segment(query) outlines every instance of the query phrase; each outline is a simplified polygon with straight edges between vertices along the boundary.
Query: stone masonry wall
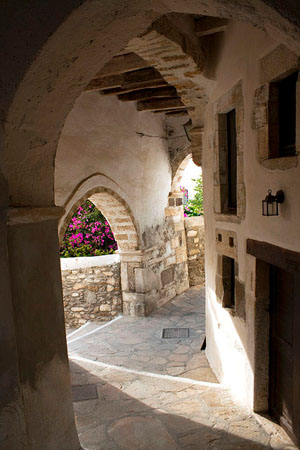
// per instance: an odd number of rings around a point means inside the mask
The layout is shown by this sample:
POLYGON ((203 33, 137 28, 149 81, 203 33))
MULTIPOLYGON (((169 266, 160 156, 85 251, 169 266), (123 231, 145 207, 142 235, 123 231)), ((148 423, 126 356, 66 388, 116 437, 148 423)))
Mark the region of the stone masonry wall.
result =
POLYGON ((204 231, 204 220, 202 216, 197 217, 186 217, 184 221, 185 225, 187 245, 188 263, 188 269, 190 285, 192 286, 205 284, 205 254, 204 231))
POLYGON ((73 327, 77 327, 81 326, 88 321, 99 320, 108 321, 122 313, 122 301, 120 275, 120 262, 111 261, 115 255, 109 255, 111 264, 103 265, 98 265, 99 258, 107 258, 106 256, 83 258, 70 258, 61 260, 62 270, 63 297, 64 301, 65 320, 66 326, 73 327), (85 267, 87 259, 90 266, 85 267))
POLYGON ((173 193, 169 196, 168 205, 165 209, 165 222, 162 226, 158 226, 147 229, 143 236, 143 241, 144 249, 133 252, 121 252, 121 267, 122 291, 124 315, 139 316, 147 316, 154 310, 160 307, 185 290, 189 288, 188 270, 187 261, 186 241, 183 210, 181 193, 173 193))

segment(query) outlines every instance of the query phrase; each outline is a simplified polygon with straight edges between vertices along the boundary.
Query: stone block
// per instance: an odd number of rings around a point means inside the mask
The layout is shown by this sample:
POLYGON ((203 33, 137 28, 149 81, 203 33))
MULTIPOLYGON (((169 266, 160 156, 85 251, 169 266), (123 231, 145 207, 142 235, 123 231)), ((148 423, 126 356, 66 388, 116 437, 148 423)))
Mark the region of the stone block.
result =
POLYGON ((143 294, 123 292, 123 311, 124 315, 137 316, 145 316, 146 313, 145 308, 145 295, 143 294))
POLYGON ((186 261, 187 261, 187 254, 186 249, 187 248, 184 247, 176 249, 176 263, 180 263, 186 261))
POLYGON ((193 249, 189 250, 189 255, 195 255, 199 253, 199 249, 193 249))
POLYGON ((178 295, 185 291, 185 290, 189 289, 190 286, 188 278, 187 280, 185 280, 180 283, 176 283, 176 294, 178 295))
POLYGON ((100 305, 100 311, 105 312, 109 312, 111 310, 111 306, 107 304, 103 304, 105 305, 100 305))
POLYGON ((175 272, 174 267, 175 266, 172 266, 166 269, 161 272, 161 279, 162 285, 163 287, 170 283, 174 281, 175 272))
POLYGON ((174 249, 179 247, 180 245, 179 237, 177 237, 172 239, 171 240, 171 248, 174 249))
POLYGON ((141 293, 145 293, 155 289, 159 289, 160 285, 158 277, 152 271, 147 268, 136 268, 134 269, 135 281, 135 288, 136 292, 141 293))
POLYGON ((84 288, 85 286, 84 284, 80 283, 76 283, 73 285, 73 289, 75 290, 79 290, 84 288))
POLYGON ((84 293, 84 298, 85 302, 89 304, 93 304, 97 302, 96 293, 92 291, 88 290, 87 289, 84 293))
POLYGON ((107 286, 107 292, 112 292, 114 290, 114 286, 108 285, 107 286))
POLYGON ((193 237, 197 236, 198 232, 195 230, 191 230, 187 232, 187 236, 189 237, 193 237))

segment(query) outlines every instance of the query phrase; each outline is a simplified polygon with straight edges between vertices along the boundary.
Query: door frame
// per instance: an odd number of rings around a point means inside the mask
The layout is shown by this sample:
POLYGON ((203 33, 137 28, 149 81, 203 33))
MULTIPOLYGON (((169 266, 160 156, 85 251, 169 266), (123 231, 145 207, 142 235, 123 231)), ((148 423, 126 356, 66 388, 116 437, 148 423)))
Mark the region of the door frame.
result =
POLYGON ((280 247, 274 245, 266 242, 258 241, 251 239, 247 239, 246 246, 247 253, 255 257, 255 271, 253 321, 253 367, 254 380, 253 403, 253 411, 260 413, 269 413, 269 388, 270 366, 270 266, 276 266, 286 271, 300 276, 300 253, 280 247))

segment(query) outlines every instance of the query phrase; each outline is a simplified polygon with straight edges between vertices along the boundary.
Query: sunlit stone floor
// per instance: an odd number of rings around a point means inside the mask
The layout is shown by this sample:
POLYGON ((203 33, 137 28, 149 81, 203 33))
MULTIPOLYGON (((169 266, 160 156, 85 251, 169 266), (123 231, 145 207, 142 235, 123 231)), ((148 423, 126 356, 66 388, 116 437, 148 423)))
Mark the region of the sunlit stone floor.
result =
POLYGON ((204 338, 205 320, 203 290, 193 287, 147 318, 136 318, 124 317, 98 330, 102 324, 92 324, 69 337, 69 344, 71 376, 75 399, 74 406, 77 427, 82 447, 87 450, 259 450, 267 449, 286 450, 295 449, 283 431, 267 419, 252 414, 246 409, 236 404, 227 389, 218 383, 209 366, 204 352, 200 350, 204 338), (162 340, 162 329, 171 327, 190 328, 189 339, 162 340))

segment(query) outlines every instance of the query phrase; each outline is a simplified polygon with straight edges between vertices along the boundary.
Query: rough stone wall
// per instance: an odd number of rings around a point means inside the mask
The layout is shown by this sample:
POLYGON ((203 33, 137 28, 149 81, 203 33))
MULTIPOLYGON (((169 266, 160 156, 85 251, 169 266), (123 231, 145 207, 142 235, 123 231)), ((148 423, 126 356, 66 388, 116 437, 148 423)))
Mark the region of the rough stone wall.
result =
POLYGON ((142 316, 150 314, 153 310, 161 306, 185 290, 189 288, 186 246, 183 211, 181 194, 173 193, 169 198, 169 205, 165 210, 165 222, 163 226, 151 227, 143 233, 143 245, 147 248, 134 252, 121 252, 121 271, 123 304, 124 306, 124 314, 135 316, 142 316))
POLYGON ((122 301, 120 275, 120 263, 118 262, 109 265, 89 267, 80 267, 67 270, 62 270, 63 295, 66 326, 73 327, 77 327, 81 326, 88 321, 99 320, 108 321, 122 313, 122 301))
POLYGON ((191 286, 200 285, 205 285, 205 242, 204 225, 204 221, 203 217, 199 216, 200 217, 186 217, 184 221, 186 233, 187 248, 188 266, 189 280, 191 286))

